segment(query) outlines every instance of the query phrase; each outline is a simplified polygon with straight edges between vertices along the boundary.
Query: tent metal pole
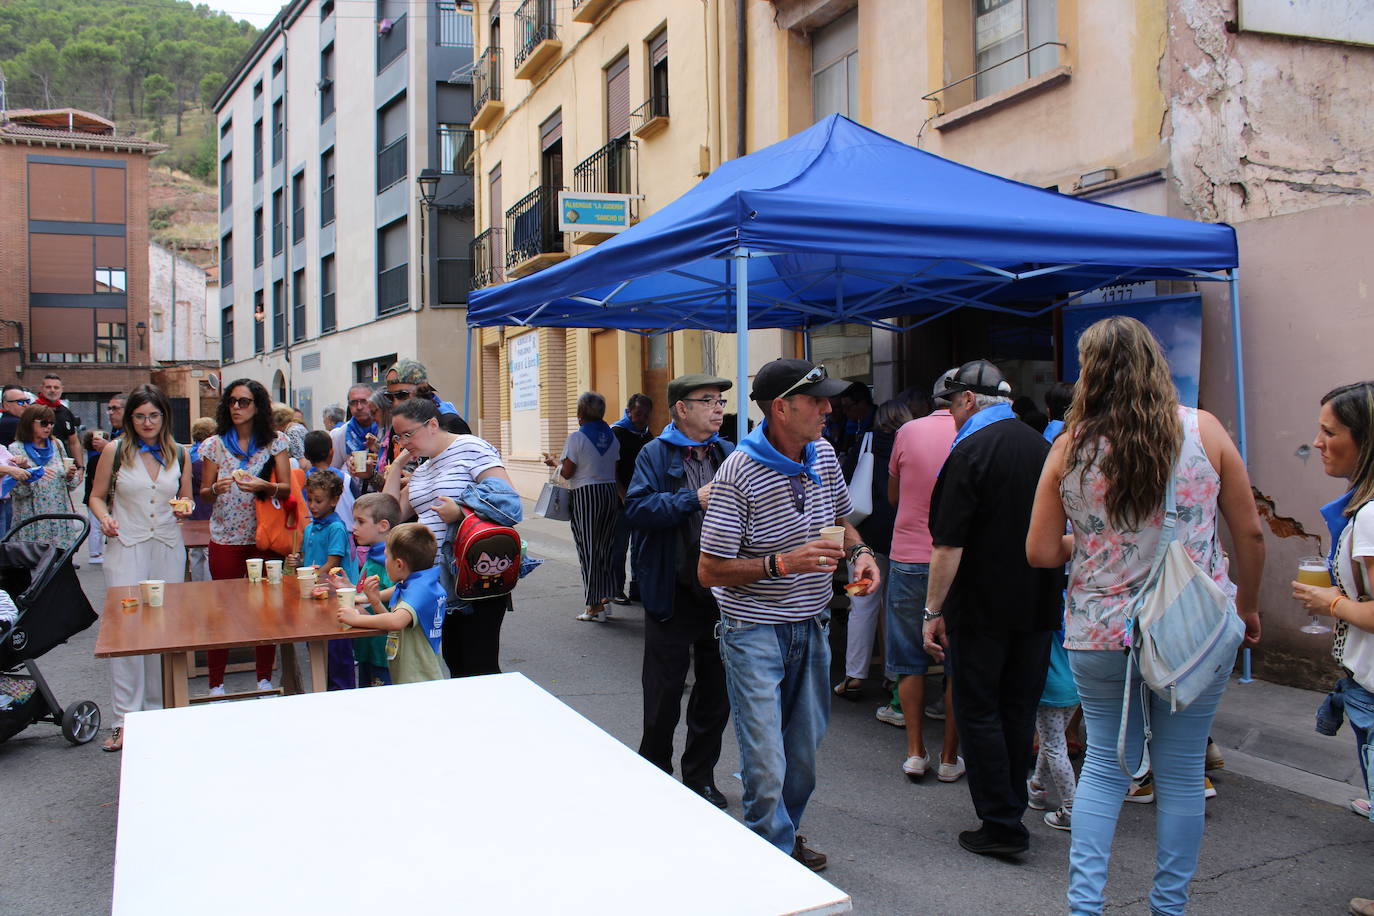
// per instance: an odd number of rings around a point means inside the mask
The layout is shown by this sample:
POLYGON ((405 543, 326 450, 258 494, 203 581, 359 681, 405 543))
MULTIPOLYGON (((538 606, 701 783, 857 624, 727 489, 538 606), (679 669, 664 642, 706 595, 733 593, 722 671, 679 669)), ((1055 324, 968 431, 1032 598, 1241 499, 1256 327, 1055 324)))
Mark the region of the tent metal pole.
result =
POLYGON ((463 408, 463 419, 471 425, 471 392, 472 388, 473 328, 465 322, 465 362, 463 408))
POLYGON ((744 248, 737 248, 732 255, 735 263, 737 380, 736 388, 739 406, 737 412, 737 442, 742 442, 747 433, 748 415, 747 385, 748 371, 748 277, 749 251, 744 248))
MULTIPOLYGON (((1236 395, 1237 429, 1236 442, 1242 461, 1248 463, 1246 424, 1246 408, 1244 384, 1242 336, 1241 328, 1238 283, 1238 268, 1233 268, 1228 271, 1228 288, 1230 300, 1234 358, 1234 372, 1236 395)), ((1252 671, 1252 656, 1250 648, 1243 648, 1242 653, 1242 675, 1238 682, 1247 684, 1253 682, 1252 671)))

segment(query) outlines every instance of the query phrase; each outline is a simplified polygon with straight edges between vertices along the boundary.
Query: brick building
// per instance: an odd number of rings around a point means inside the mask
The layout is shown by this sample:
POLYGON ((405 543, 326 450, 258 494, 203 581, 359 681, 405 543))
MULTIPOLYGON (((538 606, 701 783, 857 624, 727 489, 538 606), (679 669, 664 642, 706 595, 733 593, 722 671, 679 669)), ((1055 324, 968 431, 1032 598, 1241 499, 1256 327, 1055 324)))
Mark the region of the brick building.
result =
POLYGON ((166 148, 138 137, 116 135, 113 123, 90 113, 69 109, 0 111, 0 380, 16 380, 35 391, 47 371, 60 374, 71 406, 88 426, 104 420, 96 406, 109 395, 148 381, 151 361, 149 345, 147 188, 149 159, 166 148))

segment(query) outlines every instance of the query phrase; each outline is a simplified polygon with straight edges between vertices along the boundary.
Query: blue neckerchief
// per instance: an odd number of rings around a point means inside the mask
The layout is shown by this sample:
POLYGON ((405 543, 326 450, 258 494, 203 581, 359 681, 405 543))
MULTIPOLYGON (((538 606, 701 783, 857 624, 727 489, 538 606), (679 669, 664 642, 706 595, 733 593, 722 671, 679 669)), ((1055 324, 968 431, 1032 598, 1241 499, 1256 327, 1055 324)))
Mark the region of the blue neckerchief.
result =
POLYGON ((385 541, 368 546, 366 560, 376 562, 384 566, 386 553, 385 546, 385 541))
POLYGON ((634 424, 630 418, 629 411, 626 410, 624 416, 613 424, 613 426, 626 429, 641 437, 647 437, 649 431, 647 424, 641 427, 634 424))
POLYGON ((601 455, 605 455, 607 451, 615 440, 614 436, 609 425, 602 420, 596 420, 582 423, 579 430, 586 436, 601 455))
POLYGON ((389 606, 393 610, 402 599, 411 607, 417 617, 416 626, 425 635, 433 651, 440 652, 443 620, 446 612, 447 596, 439 580, 440 567, 436 565, 426 569, 412 572, 406 579, 396 585, 389 606))
POLYGON ((353 452, 367 450, 366 435, 371 434, 375 436, 380 436, 379 426, 375 421, 366 427, 360 425, 354 419, 350 418, 345 425, 345 440, 347 452, 351 454, 353 452))
POLYGON ((804 474, 817 484, 821 485, 820 475, 814 469, 817 453, 815 440, 806 443, 803 452, 803 461, 799 463, 782 455, 766 437, 768 422, 764 420, 740 442, 738 449, 759 463, 787 477, 804 474))
POLYGON ((457 414, 458 412, 454 404, 450 402, 443 400, 436 394, 432 394, 431 398, 440 414, 448 413, 457 414))
POLYGON ((1345 513, 1355 491, 1351 490, 1335 500, 1321 507, 1320 512, 1329 529, 1331 536, 1331 547, 1328 557, 1329 562, 1333 567, 1339 538, 1349 521, 1345 513))
POLYGON ((713 433, 706 439, 700 442, 692 440, 675 427, 675 423, 669 423, 657 437, 672 445, 687 447, 708 446, 721 439, 718 433, 713 433))
POLYGON ((141 453, 147 453, 152 454, 159 466, 164 466, 165 462, 161 444, 153 445, 149 445, 144 442, 140 442, 138 451, 141 453))
POLYGON ((194 442, 190 449, 189 460, 193 463, 199 459, 199 451, 200 453, 201 442, 194 442))
POLYGON ((983 409, 972 415, 963 425, 951 446, 951 450, 961 441, 981 429, 1001 420, 1012 419, 1016 416, 1012 409, 1011 405, 999 403, 983 409))
POLYGON ((45 467, 51 460, 54 452, 53 440, 49 439, 48 445, 44 448, 40 448, 31 443, 23 443, 23 448, 28 456, 35 464, 39 468, 45 467))
POLYGON ((236 431, 231 429, 220 437, 221 440, 228 452, 239 460, 239 467, 245 470, 248 466, 250 457, 257 451, 258 447, 255 439, 250 438, 246 452, 239 446, 236 431))
POLYGON ((1053 443, 1058 436, 1063 430, 1065 425, 1063 420, 1050 420, 1043 432, 1043 436, 1047 442, 1053 443))

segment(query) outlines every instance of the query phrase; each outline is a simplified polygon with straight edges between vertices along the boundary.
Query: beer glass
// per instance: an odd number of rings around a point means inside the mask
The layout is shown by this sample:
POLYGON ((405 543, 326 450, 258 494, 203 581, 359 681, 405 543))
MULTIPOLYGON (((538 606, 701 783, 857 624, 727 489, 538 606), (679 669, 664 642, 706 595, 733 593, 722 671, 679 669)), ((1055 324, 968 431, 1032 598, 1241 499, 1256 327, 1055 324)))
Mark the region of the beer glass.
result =
MULTIPOLYGON (((1330 587, 1332 583, 1326 559, 1319 556, 1309 556, 1300 558, 1296 581, 1302 584, 1320 587, 1330 587)), ((1331 628, 1320 623, 1316 614, 1309 614, 1309 621, 1307 625, 1300 627, 1300 631, 1309 634, 1319 634, 1331 632, 1331 628)))

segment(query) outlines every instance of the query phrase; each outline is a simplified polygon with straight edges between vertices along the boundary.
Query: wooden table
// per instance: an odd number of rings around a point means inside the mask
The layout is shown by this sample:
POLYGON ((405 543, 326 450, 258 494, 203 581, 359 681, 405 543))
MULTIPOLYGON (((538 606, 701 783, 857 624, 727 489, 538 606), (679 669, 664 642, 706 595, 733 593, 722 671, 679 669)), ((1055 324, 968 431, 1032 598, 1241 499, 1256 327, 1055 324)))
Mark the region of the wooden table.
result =
POLYGON ((519 673, 293 696, 265 702, 129 713, 122 756, 112 914, 195 912, 199 916, 236 916, 255 911, 371 916, 381 913, 417 913, 588 916, 757 916, 846 913, 852 908, 846 893, 802 866, 519 673), (263 838, 263 817, 290 811, 290 843, 263 838), (187 833, 187 825, 214 825, 211 846, 187 833))
POLYGON ((178 525, 186 548, 208 547, 210 540, 210 520, 179 520, 178 525))
POLYGON ((108 588, 95 650, 97 658, 158 654, 162 656, 163 702, 169 708, 189 705, 187 653, 201 650, 283 644, 304 641, 308 643, 311 673, 311 691, 326 690, 326 644, 333 639, 375 635, 381 631, 356 628, 340 629, 335 617, 336 602, 300 598, 296 580, 292 575, 276 585, 239 579, 165 584, 164 606, 155 608, 143 604, 127 614, 121 606, 122 598, 139 597, 138 586, 108 588))

